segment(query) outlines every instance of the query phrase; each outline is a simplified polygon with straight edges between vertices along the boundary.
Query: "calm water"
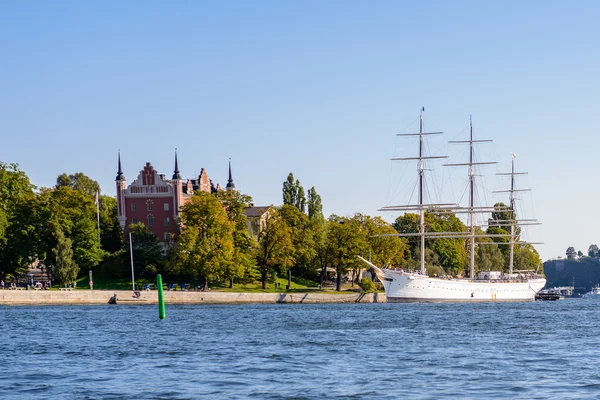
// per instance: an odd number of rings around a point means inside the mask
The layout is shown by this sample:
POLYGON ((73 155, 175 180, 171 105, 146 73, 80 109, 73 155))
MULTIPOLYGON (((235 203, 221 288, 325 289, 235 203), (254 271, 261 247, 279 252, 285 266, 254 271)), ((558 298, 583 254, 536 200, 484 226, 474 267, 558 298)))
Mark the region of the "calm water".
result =
POLYGON ((158 321, 156 306, 126 306, 0 307, 0 397, 4 399, 43 398, 298 398, 387 398, 391 399, 448 398, 600 398, 599 301, 578 300, 513 304, 406 304, 167 306, 167 320, 158 321))

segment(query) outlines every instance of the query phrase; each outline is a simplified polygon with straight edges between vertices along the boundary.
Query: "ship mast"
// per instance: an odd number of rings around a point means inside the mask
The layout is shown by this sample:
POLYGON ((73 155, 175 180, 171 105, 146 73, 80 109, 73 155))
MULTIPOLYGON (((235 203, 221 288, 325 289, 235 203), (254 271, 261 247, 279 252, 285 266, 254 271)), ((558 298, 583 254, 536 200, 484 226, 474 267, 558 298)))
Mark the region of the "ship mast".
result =
MULTIPOLYGON (((392 158, 391 161, 400 161, 417 160, 419 179, 418 183, 419 195, 418 204, 389 206, 382 207, 377 211, 394 211, 398 212, 419 211, 420 219, 419 232, 401 232, 394 234, 385 234, 373 235, 377 237, 420 237, 420 272, 426 275, 425 260, 425 239, 457 238, 469 239, 470 246, 470 262, 469 275, 472 280, 475 276, 475 238, 500 238, 509 237, 510 253, 509 271, 513 272, 514 244, 542 244, 517 240, 516 225, 539 225, 536 219, 525 219, 517 220, 514 211, 516 198, 515 193, 521 191, 528 191, 531 189, 516 189, 514 176, 527 174, 514 172, 514 153, 513 158, 512 169, 510 173, 499 173, 495 175, 511 175, 511 189, 497 191, 493 193, 510 192, 510 206, 475 206, 475 166, 497 164, 497 162, 485 162, 475 161, 474 144, 492 142, 492 140, 474 140, 472 117, 469 125, 470 133, 469 140, 451 141, 449 143, 469 144, 469 163, 445 164, 443 166, 468 166, 469 184, 469 204, 465 207, 450 203, 426 204, 424 200, 424 160, 433 159, 448 158, 448 156, 424 156, 424 136, 442 134, 442 132, 423 132, 423 117, 424 107, 420 111, 420 122, 419 133, 397 134, 397 136, 419 136, 419 157, 392 158), (469 214, 469 227, 468 231, 450 232, 427 232, 424 219, 426 210, 436 215, 453 214, 469 214), (501 227, 511 226, 510 233, 485 233, 477 234, 475 214, 487 214, 495 212, 511 215, 505 220, 492 220, 482 225, 501 227)), ((478 245, 495 245, 506 244, 505 242, 478 242, 478 245)))
POLYGON ((426 274, 425 261, 425 228, 424 219, 423 198, 423 183, 424 171, 423 148, 423 116, 424 106, 420 111, 419 145, 419 165, 418 169, 419 175, 419 197, 420 219, 419 231, 421 235, 420 238, 420 270, 421 274, 426 274))
POLYGON ((445 166, 469 166, 469 204, 465 211, 469 212, 469 219, 470 231, 468 235, 470 242, 470 262, 469 275, 472 280, 475 275, 475 238, 482 235, 476 235, 476 220, 475 216, 476 212, 486 212, 487 208, 475 207, 475 170, 474 166, 483 165, 497 164, 497 162, 474 162, 474 144, 479 143, 488 143, 493 141, 491 140, 474 140, 473 135, 473 129, 472 118, 470 115, 470 136, 469 140, 461 141, 450 141, 449 143, 469 143, 469 163, 449 164, 445 164, 445 166))
POLYGON ((510 204, 509 211, 509 220, 504 220, 498 221, 497 226, 510 226, 509 241, 509 274, 513 274, 514 264, 514 245, 517 244, 516 239, 516 225, 539 225, 540 223, 534 219, 529 219, 517 220, 515 208, 516 192, 520 192, 531 191, 531 189, 516 189, 515 180, 515 176, 520 175, 527 175, 527 172, 515 172, 515 161, 516 155, 512 152, 511 168, 511 172, 507 173, 499 173, 495 175, 500 175, 511 176, 510 190, 505 190, 495 191, 495 193, 509 193, 510 204))
POLYGON ((473 279, 474 277, 475 251, 475 224, 474 201, 474 191, 475 177, 473 163, 473 154, 474 150, 473 141, 473 133, 472 118, 470 115, 470 139, 469 143, 470 151, 469 167, 470 189, 470 197, 469 206, 471 211, 470 218, 471 237, 470 238, 470 278, 473 279))
POLYGON ((515 225, 514 220, 516 219, 515 210, 515 195, 514 191, 515 181, 514 175, 515 176, 514 166, 516 157, 513 152, 511 163, 511 175, 510 198, 511 220, 510 228, 509 251, 509 274, 513 274, 514 262, 514 241, 515 225))
MULTIPOLYGON (((427 235, 425 224, 425 210, 434 207, 442 207, 455 206, 452 204, 426 204, 424 198, 424 179, 425 167, 424 160, 447 158, 447 156, 428 156, 424 155, 424 137, 430 135, 441 135, 443 132, 423 132, 423 118, 424 106, 420 111, 419 133, 396 134, 398 136, 419 136, 419 152, 417 157, 392 158, 391 161, 418 161, 417 167, 418 169, 418 204, 414 205, 388 206, 383 207, 378 211, 403 211, 418 210, 420 215, 419 230, 418 234, 399 234, 390 236, 399 236, 408 237, 418 235, 420 238, 420 273, 426 275, 425 256, 425 239, 427 235)), ((389 235, 380 235, 384 237, 389 235)))

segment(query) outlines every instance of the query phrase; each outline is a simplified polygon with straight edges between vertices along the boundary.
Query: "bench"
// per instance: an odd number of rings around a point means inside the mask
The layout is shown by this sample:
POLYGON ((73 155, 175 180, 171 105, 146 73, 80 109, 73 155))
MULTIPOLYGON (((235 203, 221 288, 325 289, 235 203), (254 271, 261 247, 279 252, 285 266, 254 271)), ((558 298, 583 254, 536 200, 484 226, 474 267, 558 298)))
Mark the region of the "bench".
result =
POLYGON ((59 288, 60 291, 71 291, 74 289, 72 288, 59 288))

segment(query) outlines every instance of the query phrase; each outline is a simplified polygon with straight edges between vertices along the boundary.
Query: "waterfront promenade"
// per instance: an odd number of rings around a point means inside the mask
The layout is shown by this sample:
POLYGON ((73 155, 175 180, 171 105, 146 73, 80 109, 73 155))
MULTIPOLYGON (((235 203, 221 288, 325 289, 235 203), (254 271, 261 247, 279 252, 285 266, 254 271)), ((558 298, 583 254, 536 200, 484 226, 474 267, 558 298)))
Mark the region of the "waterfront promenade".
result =
MULTIPOLYGON (((204 292, 164 291, 165 304, 245 304, 306 303, 361 303, 386 302, 386 297, 384 293, 341 293, 337 294, 317 293, 259 293, 237 292, 222 292, 214 291, 204 292)), ((71 291, 41 290, 0 290, 0 305, 79 305, 107 304, 109 299, 115 294, 117 295, 117 304, 156 304, 158 300, 157 291, 139 291, 139 298, 135 298, 132 291, 119 290, 115 291, 103 290, 75 290, 71 291)))

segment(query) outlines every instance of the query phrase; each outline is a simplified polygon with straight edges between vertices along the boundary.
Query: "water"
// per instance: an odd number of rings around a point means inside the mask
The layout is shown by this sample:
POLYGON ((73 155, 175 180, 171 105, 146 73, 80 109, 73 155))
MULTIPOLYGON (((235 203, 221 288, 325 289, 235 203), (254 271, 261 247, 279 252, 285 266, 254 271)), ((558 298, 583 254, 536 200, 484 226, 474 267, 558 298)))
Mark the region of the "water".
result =
POLYGON ((46 306, 0 307, 0 397, 4 399, 45 398, 231 399, 236 398, 278 399, 364 398, 413 399, 438 398, 540 398, 598 398, 600 394, 600 369, 598 365, 598 320, 600 301, 574 299, 556 302, 496 304, 378 304, 167 306, 167 320, 158 321, 156 306, 46 306))

